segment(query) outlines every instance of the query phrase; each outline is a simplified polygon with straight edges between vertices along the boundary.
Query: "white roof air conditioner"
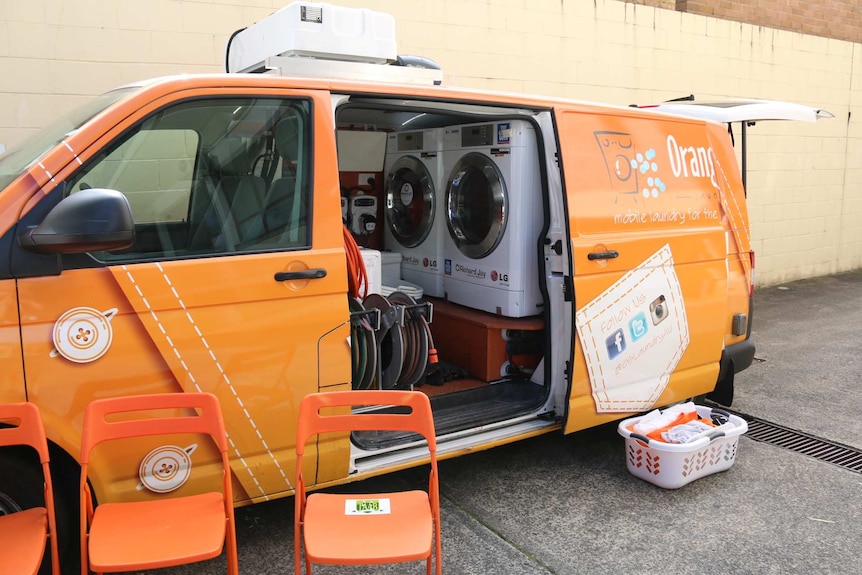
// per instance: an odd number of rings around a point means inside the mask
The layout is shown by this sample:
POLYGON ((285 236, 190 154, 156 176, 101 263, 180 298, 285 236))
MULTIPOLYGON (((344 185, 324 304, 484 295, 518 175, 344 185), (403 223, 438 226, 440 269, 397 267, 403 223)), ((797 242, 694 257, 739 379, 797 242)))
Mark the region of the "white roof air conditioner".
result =
POLYGON ((386 64, 397 59, 394 18, 390 14, 363 9, 345 8, 326 3, 294 2, 243 30, 236 32, 228 42, 226 60, 227 72, 256 72, 265 69, 267 60, 276 57, 297 57, 374 64, 386 64))

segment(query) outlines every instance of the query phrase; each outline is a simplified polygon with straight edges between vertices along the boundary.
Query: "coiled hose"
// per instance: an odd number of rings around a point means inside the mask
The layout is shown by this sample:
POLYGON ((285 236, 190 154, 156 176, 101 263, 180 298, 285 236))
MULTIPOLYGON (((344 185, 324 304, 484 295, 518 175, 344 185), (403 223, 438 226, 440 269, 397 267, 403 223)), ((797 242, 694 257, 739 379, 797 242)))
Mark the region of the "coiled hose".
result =
MULTIPOLYGON (((419 314, 401 326, 392 326, 400 331, 401 338, 404 343, 403 352, 403 365, 395 378, 398 384, 408 387, 422 383, 429 364, 436 364, 438 360, 429 324, 424 316, 419 314)), ((366 321, 362 320, 353 323, 351 332, 352 340, 353 388, 366 389, 372 387, 373 381, 379 381, 379 371, 382 367, 377 360, 378 349, 371 334, 370 327, 366 321)), ((347 226, 343 226, 343 232, 347 266, 348 290, 352 311, 360 311, 365 309, 362 303, 368 296, 368 276, 359 246, 347 226)), ((401 292, 395 292, 387 299, 393 304, 412 305, 416 303, 412 298, 401 292)))

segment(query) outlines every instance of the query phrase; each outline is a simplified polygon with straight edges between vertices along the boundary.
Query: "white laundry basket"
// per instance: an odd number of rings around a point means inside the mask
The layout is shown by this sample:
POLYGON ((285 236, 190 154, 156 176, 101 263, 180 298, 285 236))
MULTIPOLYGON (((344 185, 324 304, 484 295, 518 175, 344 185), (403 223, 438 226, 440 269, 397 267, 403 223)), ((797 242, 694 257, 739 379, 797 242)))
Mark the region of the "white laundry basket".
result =
POLYGON ((667 489, 676 489, 704 476, 729 469, 735 461, 738 447, 738 439, 748 428, 747 422, 741 418, 718 409, 702 406, 696 406, 698 415, 703 418, 715 417, 720 421, 730 424, 732 428, 705 436, 688 443, 678 444, 661 442, 632 432, 631 427, 639 421, 641 417, 630 418, 619 422, 618 431, 625 439, 626 462, 629 472, 641 479, 667 489))

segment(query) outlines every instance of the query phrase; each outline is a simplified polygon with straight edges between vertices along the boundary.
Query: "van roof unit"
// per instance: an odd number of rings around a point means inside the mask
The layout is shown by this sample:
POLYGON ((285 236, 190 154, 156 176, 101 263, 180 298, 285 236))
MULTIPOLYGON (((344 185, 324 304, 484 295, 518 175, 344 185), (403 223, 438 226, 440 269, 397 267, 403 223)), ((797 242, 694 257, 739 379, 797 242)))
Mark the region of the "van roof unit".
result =
POLYGON ((412 83, 439 85, 442 81, 442 73, 438 65, 427 59, 414 56, 397 56, 394 19, 391 14, 365 9, 346 8, 325 3, 293 2, 247 28, 236 31, 227 42, 225 64, 227 73, 242 73, 253 72, 366 81, 412 83))

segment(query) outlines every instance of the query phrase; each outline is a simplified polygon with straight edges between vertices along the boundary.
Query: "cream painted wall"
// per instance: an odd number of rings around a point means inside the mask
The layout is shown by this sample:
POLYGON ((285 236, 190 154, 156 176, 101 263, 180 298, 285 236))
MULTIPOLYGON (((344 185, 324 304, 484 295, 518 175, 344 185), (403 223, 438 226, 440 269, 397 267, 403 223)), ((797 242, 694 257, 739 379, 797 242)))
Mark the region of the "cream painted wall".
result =
MULTIPOLYGON (((693 93, 700 97, 751 97, 788 100, 825 108, 837 118, 816 123, 761 123, 749 129, 748 185, 759 286, 862 267, 862 45, 609 0, 339 0, 336 4, 385 11, 395 15, 400 53, 426 55, 442 64, 446 84, 551 95, 621 104, 654 102, 693 93)), ((11 146, 89 96, 118 85, 156 75, 222 71, 225 41, 235 29, 255 22, 285 4, 288 0, 0 0, 0 144, 11 146)))

